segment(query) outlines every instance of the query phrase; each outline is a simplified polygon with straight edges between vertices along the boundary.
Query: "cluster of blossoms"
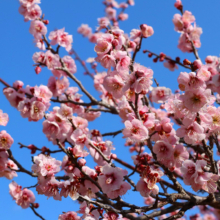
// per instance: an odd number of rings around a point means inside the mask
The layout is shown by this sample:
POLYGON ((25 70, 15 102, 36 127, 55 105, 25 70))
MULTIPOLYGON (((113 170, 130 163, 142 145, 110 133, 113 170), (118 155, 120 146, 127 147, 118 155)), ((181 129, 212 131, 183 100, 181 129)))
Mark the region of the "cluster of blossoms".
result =
MULTIPOLYGON (((173 20, 173 22, 175 26, 175 31, 180 32, 181 34, 179 41, 178 47, 181 51, 186 52, 191 52, 194 50, 193 47, 199 48, 201 47, 200 36, 202 33, 202 29, 196 26, 195 19, 191 12, 186 10, 182 15, 178 14, 175 14, 173 20), (194 25, 191 24, 194 23, 194 25)), ((182 12, 182 4, 183 3, 179 2, 174 6, 182 12)))
MULTIPOLYGON (((14 141, 12 137, 4 130, 3 130, 1 131, 0 132, 0 177, 5 177, 10 180, 17 176, 16 170, 18 170, 18 168, 16 164, 10 159, 9 158, 9 153, 6 151, 10 149, 14 141)), ((4 111, 0 110, 0 126, 6 126, 9 120, 8 114, 2 112, 4 111)))
POLYGON ((6 97, 10 103, 13 107, 17 108, 18 111, 20 111, 22 117, 26 118, 30 121, 37 121, 43 118, 46 110, 50 107, 50 100, 52 97, 52 93, 47 86, 42 85, 33 87, 27 86, 23 89, 23 82, 19 81, 17 81, 13 83, 13 87, 8 87, 3 90, 3 92, 6 97))
MULTIPOLYGON (((203 160, 199 160, 194 163, 193 161, 189 160, 185 160, 181 168, 181 171, 183 175, 183 179, 185 184, 187 185, 191 185, 192 189, 195 191, 202 189, 210 193, 212 193, 216 192, 217 188, 217 182, 219 179, 220 178, 219 175, 208 172, 210 169, 207 165, 207 161, 203 160)), ((220 160, 218 163, 219 164, 220 160)))
POLYGON ((103 3, 105 6, 105 10, 106 16, 104 17, 98 18, 98 23, 99 27, 98 27, 96 32, 92 33, 92 28, 87 25, 89 24, 82 24, 78 29, 78 33, 82 34, 84 36, 82 37, 87 37, 91 43, 97 43, 98 37, 99 39, 102 35, 103 33, 99 31, 103 29, 108 29, 112 22, 112 24, 117 27, 119 21, 123 21, 128 19, 128 14, 124 13, 124 11, 129 5, 132 6, 134 5, 134 1, 132 0, 128 0, 127 2, 123 2, 119 4, 117 1, 113 0, 107 0, 103 1, 103 3), (121 11, 117 16, 117 9, 121 9, 121 11))
MULTIPOLYGON (((136 55, 141 48, 142 41, 154 34, 153 28, 146 24, 141 24, 139 29, 132 29, 129 37, 119 26, 119 21, 127 20, 128 16, 124 11, 130 5, 135 5, 132 0, 120 4, 114 0, 104 0, 106 17, 99 18, 97 31, 93 34, 91 28, 84 23, 78 28, 78 32, 95 44, 94 50, 97 54, 96 58, 88 59, 95 74, 88 74, 93 77, 95 89, 100 93, 101 101, 96 100, 82 85, 75 76, 77 69, 74 59, 70 55, 75 53, 72 49, 72 36, 67 33, 64 28, 50 32, 48 41, 46 35, 49 21, 45 19, 39 6, 40 0, 20 0, 19 12, 23 15, 26 21, 31 20, 30 32, 33 36, 37 46, 42 51, 34 53, 33 58, 36 67, 35 72, 39 74, 42 67, 46 67, 54 74, 49 79, 47 86, 43 85, 33 87, 24 85, 21 81, 15 81, 12 87, 8 85, 3 91, 10 104, 20 112, 22 117, 26 118, 30 121, 38 121, 43 119, 43 133, 52 144, 60 148, 55 152, 61 152, 65 154, 62 161, 58 160, 49 153, 55 153, 48 148, 42 150, 30 144, 27 148, 31 149, 34 155, 39 149, 41 153, 33 157, 32 172, 26 170, 13 158, 10 148, 13 143, 11 136, 5 131, 0 131, 0 177, 11 179, 17 175, 15 170, 23 171, 37 178, 36 191, 40 194, 60 201, 68 196, 80 202, 80 211, 69 211, 59 215, 59 220, 79 219, 92 220, 123 220, 139 218, 151 219, 160 215, 159 220, 167 219, 167 212, 172 219, 186 220, 181 211, 199 204, 203 217, 197 214, 190 217, 190 220, 215 220, 220 217, 218 210, 207 206, 219 207, 218 198, 212 199, 220 190, 219 180, 220 176, 220 161, 215 161, 213 155, 214 143, 219 151, 220 111, 213 103, 220 103, 220 62, 218 57, 212 56, 207 56, 204 64, 199 58, 195 48, 201 47, 200 39, 201 29, 195 26, 195 18, 190 11, 184 11, 180 0, 176 0, 175 7, 181 11, 182 15, 175 14, 173 21, 176 30, 181 33, 178 47, 184 52, 194 52, 196 57, 194 63, 187 60, 180 64, 191 72, 181 72, 178 78, 179 89, 173 94, 171 89, 161 86, 155 81, 157 86, 153 87, 153 70, 135 62, 136 55), (100 116, 101 111, 119 115, 124 126, 122 130, 111 133, 101 134, 99 130, 89 130, 89 122, 100 116), (132 156, 135 167, 131 166, 117 158, 112 152, 115 149, 112 142, 103 137, 110 135, 116 135, 120 132, 126 140, 124 145, 129 147, 129 151, 136 154, 132 156), (141 207, 124 202, 122 198, 132 187, 143 197, 147 206, 141 207), (186 191, 176 179, 181 178, 185 184, 190 186, 194 192, 204 191, 210 194, 206 199, 186 191), (70 87, 70 80, 74 80, 91 102, 87 104, 81 99, 82 95, 78 93, 78 87, 70 87), (128 171, 114 165, 114 160, 132 169, 132 173, 128 175, 128 171), (143 215, 146 211, 150 211, 156 208, 164 209, 164 215, 154 213, 143 215), (60 58, 59 53, 59 47, 65 48, 69 55, 60 58), (87 166, 89 154, 96 165, 94 168, 87 166), (138 179, 134 183, 131 177, 136 172, 140 174, 138 179), (165 206, 169 203, 177 207, 167 211, 165 206), (106 71, 99 73, 96 67, 100 64, 106 71), (180 204, 177 199, 187 200, 179 211, 180 204), (51 102, 60 103, 50 111, 51 102), (170 182, 165 181, 163 176, 168 176, 170 182), (170 194, 170 188, 178 192, 170 194), (64 172, 64 176, 58 176, 59 172, 64 172), (117 8, 122 10, 117 16, 117 8), (97 105, 97 110, 90 107, 97 105), (57 45, 56 50, 51 47, 57 45), (148 153, 144 150, 148 146, 148 153)), ((23 208, 37 208, 34 194, 27 188, 23 188, 13 181, 9 186, 12 198, 23 208)), ((176 69, 176 65, 180 63, 169 58, 164 65, 172 70, 176 69)), ((0 125, 6 126, 9 116, 0 110, 0 125)), ((167 56, 162 53, 156 59, 163 61, 167 56)), ((88 73, 84 61, 80 61, 88 73)))
POLYGON ((17 205, 18 205, 25 209, 29 207, 29 206, 35 202, 35 197, 32 191, 26 188, 22 189, 22 187, 15 182, 13 180, 13 182, 9 184, 9 192, 13 199, 16 201, 17 205))

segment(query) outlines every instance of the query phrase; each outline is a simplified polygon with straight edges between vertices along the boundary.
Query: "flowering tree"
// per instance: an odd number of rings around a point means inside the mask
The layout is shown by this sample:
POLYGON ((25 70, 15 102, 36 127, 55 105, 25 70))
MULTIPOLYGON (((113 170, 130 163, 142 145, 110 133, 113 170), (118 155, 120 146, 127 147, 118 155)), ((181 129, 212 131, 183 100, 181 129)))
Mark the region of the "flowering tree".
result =
MULTIPOLYGON (((220 163, 214 156, 216 151, 220 153, 219 137, 220 125, 220 110, 217 106, 220 102, 220 70, 218 57, 208 55, 203 63, 199 56, 197 49, 201 46, 200 39, 202 29, 196 26, 195 18, 191 12, 183 9, 182 1, 178 0, 174 5, 179 13, 174 15, 173 20, 175 30, 180 33, 178 48, 183 52, 193 53, 196 57, 192 62, 185 58, 182 62, 179 57, 173 59, 163 53, 157 54, 148 50, 143 50, 155 62, 159 61, 172 71, 181 66, 188 72, 180 72, 177 80, 179 89, 172 93, 171 89, 160 85, 154 76, 153 71, 137 61, 136 56, 141 50, 142 42, 154 34, 153 27, 142 23, 139 29, 132 29, 129 37, 120 27, 120 22, 127 19, 126 8, 134 5, 134 1, 129 0, 120 4, 113 0, 104 0, 106 17, 98 18, 98 27, 94 33, 88 25, 82 24, 77 31, 88 39, 94 46, 97 57, 87 59, 90 69, 72 48, 73 38, 64 28, 46 33, 49 22, 45 17, 39 5, 41 0, 19 0, 20 4, 19 12, 30 25, 29 31, 33 36, 36 47, 41 51, 34 53, 33 58, 36 74, 40 74, 46 67, 51 73, 47 85, 32 86, 26 85, 21 81, 17 81, 10 85, 0 77, 0 82, 4 86, 3 93, 13 107, 19 111, 22 117, 34 122, 41 120, 43 124, 43 132, 51 143, 50 147, 37 148, 34 144, 27 145, 19 143, 20 147, 29 149, 33 155, 31 168, 27 169, 16 158, 11 149, 14 139, 4 130, 0 131, 0 176, 12 180, 20 171, 35 179, 35 185, 23 187, 14 181, 9 184, 9 193, 18 205, 25 209, 29 207, 38 218, 45 219, 37 210, 39 206, 34 192, 60 201, 68 196, 79 203, 79 209, 60 213, 58 220, 82 219, 91 220, 105 219, 103 220, 129 219, 148 220, 157 218, 169 220, 176 219, 187 219, 185 212, 197 206, 202 214, 190 215, 191 220, 201 220, 220 219, 219 177, 220 163), (112 132, 104 133, 100 130, 89 129, 87 125, 105 113, 121 117, 122 129, 117 128, 112 132), (100 94, 100 98, 95 98, 75 75, 77 68, 73 57, 82 65, 87 76, 92 78, 95 88, 100 94), (129 164, 123 156, 114 154, 114 148, 120 147, 108 139, 122 133, 125 145, 129 147, 129 151, 135 153, 132 157, 134 164, 129 164), (128 202, 123 197, 131 191, 143 197, 145 205, 141 206, 128 202), (57 154, 63 154, 63 161, 56 160, 57 154), (62 48, 67 52, 65 56, 59 55, 62 48), (99 72, 102 66, 107 71, 99 72), (82 94, 87 97, 87 101, 83 100, 82 94), (94 159, 91 165, 89 158, 94 159), (137 173, 139 178, 133 178, 137 173)), ((8 114, 0 110, 0 125, 6 126, 9 119, 8 114)), ((122 151, 128 151, 125 147, 122 151)))

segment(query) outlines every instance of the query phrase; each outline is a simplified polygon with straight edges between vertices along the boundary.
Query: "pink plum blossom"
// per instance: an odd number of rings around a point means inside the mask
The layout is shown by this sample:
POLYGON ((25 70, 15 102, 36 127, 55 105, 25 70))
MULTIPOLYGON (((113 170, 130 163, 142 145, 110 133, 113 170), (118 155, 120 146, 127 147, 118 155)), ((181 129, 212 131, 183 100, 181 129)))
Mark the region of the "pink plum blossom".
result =
POLYGON ((59 216, 58 220, 71 220, 69 219, 74 220, 80 220, 81 219, 80 216, 77 216, 77 213, 73 211, 68 211, 70 212, 67 212, 63 214, 59 215, 59 216))
POLYGON ((46 109, 46 107, 43 103, 38 101, 33 101, 35 102, 32 102, 30 110, 30 117, 33 121, 37 121, 43 118, 44 117, 44 113, 46 109))
POLYGON ((60 189, 61 183, 58 181, 53 177, 49 179, 45 179, 44 177, 40 177, 38 181, 38 185, 39 184, 36 188, 36 190, 38 193, 39 194, 44 194, 45 196, 52 197, 56 200, 62 201, 61 200, 61 196, 59 191, 60 189))
POLYGON ((204 133, 204 128, 196 122, 194 122, 191 124, 186 126, 184 125, 176 131, 177 136, 180 137, 184 137, 185 142, 189 144, 193 144, 194 145, 200 143, 204 138, 205 140, 206 135, 204 133))
POLYGON ((14 200, 16 200, 16 203, 24 209, 28 208, 30 205, 30 204, 35 202, 35 197, 32 191, 28 189, 21 189, 22 187, 17 184, 18 183, 13 182, 9 184, 10 193, 14 200))
POLYGON ((123 183, 123 176, 127 175, 127 171, 120 168, 116 167, 115 168, 108 165, 104 165, 106 166, 102 167, 102 173, 103 175, 98 176, 98 181, 100 185, 101 186, 104 193, 111 193, 112 191, 119 190, 121 187, 123 183))
POLYGON ((164 67, 165 67, 169 69, 171 71, 176 71, 174 70, 178 69, 178 67, 176 63, 174 61, 170 60, 167 60, 163 63, 164 67))
POLYGON ((17 169, 18 171, 18 169, 17 165, 11 160, 9 158, 5 164, 5 166, 4 170, 1 171, 1 164, 0 167, 0 177, 5 177, 10 180, 13 179, 13 178, 18 176, 16 172, 17 169))
POLYGON ((89 37, 92 33, 92 29, 87 25, 89 24, 82 24, 77 30, 77 32, 81 34, 85 37, 89 37))
POLYGON ((25 5, 21 5, 19 8, 19 13, 23 15, 24 16, 24 20, 27 21, 31 20, 35 20, 41 17, 42 13, 42 11, 39 5, 35 4, 33 4, 28 7, 25 5))
POLYGON ((47 28, 44 24, 44 23, 38 20, 35 20, 31 22, 31 25, 29 31, 34 37, 34 38, 39 40, 40 39, 41 39, 44 34, 45 36, 47 32, 47 28))
POLYGON ((31 203, 34 203, 35 201, 35 197, 32 191, 28 189, 26 189, 26 188, 22 190, 19 195, 17 199, 16 198, 16 203, 23 208, 24 208, 24 209, 29 207, 31 203))
POLYGON ((151 98, 153 102, 158 103, 162 103, 166 101, 171 95, 171 90, 169 88, 163 87, 157 87, 153 89, 151 93, 151 98))
POLYGON ((189 158, 189 154, 185 147, 183 145, 179 144, 177 144, 174 149, 173 156, 174 163, 175 167, 179 168, 181 167, 183 162, 189 158))
POLYGON ((0 132, 0 149, 6 150, 10 149, 10 148, 14 141, 12 137, 4 130, 3 130, 1 131, 0 132))
POLYGON ((62 29, 57 30, 50 32, 50 33, 48 38, 51 40, 51 45, 59 44, 60 46, 65 47, 66 50, 69 51, 71 50, 72 46, 73 39, 71 34, 70 36, 66 31, 65 33, 65 28, 62 29))
POLYGON ((211 97, 211 90, 209 89, 205 89, 199 88, 197 89, 191 89, 186 91, 184 95, 181 96, 183 100, 183 102, 186 108, 193 112, 198 112, 203 106, 209 102, 209 98, 211 97))
POLYGON ((6 126, 9 120, 9 117, 7 113, 3 113, 3 112, 0 108, 0 125, 5 126, 6 126))
POLYGON ((163 163, 164 164, 168 163, 167 162, 167 160, 172 160, 173 158, 173 146, 170 144, 164 141, 157 141, 153 147, 153 151, 157 156, 157 160, 163 163))
POLYGON ((103 55, 107 53, 112 47, 112 45, 107 40, 103 39, 98 39, 97 42, 97 46, 96 44, 94 51, 95 49, 95 53, 96 51, 98 55, 103 55))
POLYGON ((106 90, 112 94, 114 98, 120 98, 122 97, 124 93, 123 89, 125 84, 121 77, 118 75, 112 72, 112 73, 108 75, 104 78, 103 85, 106 90))
POLYGON ((136 186, 137 192, 138 190, 143 197, 148 197, 152 192, 155 195, 157 195, 159 191, 159 187, 156 185, 154 185, 154 187, 150 189, 149 187, 148 189, 148 184, 142 179, 144 178, 140 178, 140 179, 137 184, 136 186))
POLYGON ((140 27, 142 33, 142 37, 146 38, 152 36, 154 33, 154 31, 152 27, 145 24, 142 24, 140 27))
POLYGON ((55 97, 62 95, 64 92, 69 86, 69 81, 67 77, 63 77, 62 79, 57 79, 54 77, 50 77, 48 81, 48 87, 55 97))
POLYGON ((32 171, 33 169, 34 173, 39 174, 43 176, 52 176, 60 171, 60 167, 62 162, 61 161, 57 161, 56 159, 49 156, 46 156, 42 154, 38 155, 40 156, 35 156, 33 160, 34 162, 33 166, 32 164, 32 171))
POLYGON ((144 140, 148 138, 148 131, 147 129, 140 120, 136 119, 131 120, 133 121, 126 120, 128 121, 125 121, 125 129, 123 130, 123 134, 125 138, 129 138, 128 137, 134 140, 135 141, 140 141, 144 140))

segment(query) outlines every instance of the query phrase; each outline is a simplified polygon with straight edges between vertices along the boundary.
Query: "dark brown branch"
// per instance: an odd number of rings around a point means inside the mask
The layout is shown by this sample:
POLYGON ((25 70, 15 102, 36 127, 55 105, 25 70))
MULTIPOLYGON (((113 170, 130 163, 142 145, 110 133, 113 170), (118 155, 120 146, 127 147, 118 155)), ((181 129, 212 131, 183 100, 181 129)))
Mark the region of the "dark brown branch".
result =
MULTIPOLYGON (((191 68, 190 67, 185 65, 179 61, 174 60, 166 56, 165 55, 164 59, 170 61, 183 67, 191 70, 191 68)), ((160 55, 157 54, 148 50, 144 50, 144 52, 149 53, 157 57, 158 58, 160 58, 160 55)))
POLYGON ((102 134, 103 138, 105 136, 113 136, 114 137, 119 134, 122 133, 123 129, 113 132, 110 132, 102 134))
POLYGON ((75 59, 79 61, 84 69, 85 69, 86 73, 87 74, 92 78, 94 78, 93 74, 91 73, 90 72, 85 64, 84 60, 83 62, 82 60, 76 52, 76 51, 72 49, 73 54, 75 55, 75 59))
POLYGON ((32 203, 30 206, 30 207, 36 216, 38 216, 40 219, 45 220, 45 218, 44 218, 37 212, 36 211, 32 203))
POLYGON ((18 166, 19 170, 14 170, 17 172, 23 172, 33 177, 37 177, 38 176, 29 171, 24 168, 23 167, 13 156, 11 151, 9 148, 8 152, 9 154, 9 158, 18 166))

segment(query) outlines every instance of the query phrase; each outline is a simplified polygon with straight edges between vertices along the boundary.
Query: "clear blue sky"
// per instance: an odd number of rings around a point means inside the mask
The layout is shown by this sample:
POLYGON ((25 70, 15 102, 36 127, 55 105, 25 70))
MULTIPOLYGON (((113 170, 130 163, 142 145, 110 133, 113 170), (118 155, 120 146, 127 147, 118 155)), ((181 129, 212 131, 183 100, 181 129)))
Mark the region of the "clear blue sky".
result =
MULTIPOLYGON (((1 29, 0 44, 1 51, 0 66, 0 76, 11 85, 16 80, 22 80, 25 85, 29 85, 33 86, 42 84, 46 84, 51 74, 45 67, 39 75, 35 74, 33 66, 32 56, 38 49, 34 47, 33 37, 29 32, 30 22, 24 22, 23 17, 18 13, 19 1, 6 0, 8 1, 1 1, 1 14, 0 25, 1 29)), ((125 32, 130 33, 131 29, 138 28, 140 24, 145 23, 153 27, 155 32, 153 37, 143 41, 142 49, 147 49, 159 54, 161 51, 172 57, 180 56, 182 61, 185 57, 191 60, 195 59, 192 55, 187 53, 183 54, 177 47, 179 34, 174 31, 174 27, 172 22, 173 14, 178 13, 173 5, 175 0, 159 0, 155 1, 149 0, 136 0, 134 7, 129 7, 126 11, 129 15, 129 19, 119 25, 125 32)), ((77 28, 83 23, 88 23, 94 30, 97 25, 97 17, 104 17, 104 7, 101 0, 90 1, 88 0, 67 0, 63 1, 57 0, 42 0, 41 6, 46 19, 49 19, 50 23, 48 27, 49 32, 57 28, 61 28, 65 27, 66 31, 73 35, 74 42, 73 47, 84 61, 89 57, 95 57, 94 44, 89 43, 88 40, 77 33, 77 28)), ((29 122, 21 117, 19 112, 11 106, 1 92, 0 94, 0 109, 9 114, 10 120, 7 127, 1 127, 2 130, 6 130, 14 139, 14 143, 11 149, 16 159, 26 168, 30 170, 32 162, 30 152, 26 149, 19 149, 18 141, 26 145, 33 144, 39 147, 45 146, 55 149, 56 147, 49 143, 42 132, 42 121, 36 122, 29 122)), ((220 47, 219 42, 220 37, 219 24, 220 16, 219 11, 220 5, 220 1, 216 0, 209 1, 207 0, 183 0, 184 8, 192 12, 196 19, 197 25, 203 28, 203 33, 201 37, 202 46, 199 50, 200 57, 204 60, 207 55, 214 55, 218 56, 220 47)), ((38 219, 30 209, 23 210, 13 202, 9 192, 8 184, 12 182, 1 177, 0 181, 1 191, 0 202, 1 212, 0 219, 11 220, 16 218, 17 220, 38 219)), ((68 198, 60 202, 55 201, 51 198, 47 200, 45 196, 37 196, 35 189, 36 202, 40 203, 39 213, 47 219, 57 219, 59 214, 65 211, 72 211, 77 210, 77 203, 68 198)), ((156 78, 160 85, 169 87, 174 91, 177 87, 177 78, 180 71, 186 71, 179 67, 179 70, 172 72, 163 67, 162 63, 155 64, 145 55, 140 52, 136 57, 136 61, 144 65, 153 69, 156 78)), ((119 130, 124 127, 118 116, 110 116, 103 113, 101 117, 94 122, 90 123, 89 128, 101 129, 102 133, 119 130)), ((114 140, 114 145, 120 158, 131 162, 131 155, 123 145, 124 141, 119 134, 114 140)), ((88 77, 83 75, 84 71, 77 62, 78 71, 76 75, 94 96, 98 98, 99 94, 93 89, 93 81, 88 77)), ((20 173, 18 177, 13 179, 19 184, 25 187, 26 186, 34 185, 36 180, 24 174, 20 173)), ((128 201, 132 201, 143 206, 143 201, 138 192, 130 192, 123 198, 128 201)), ((62 160, 63 155, 56 155, 56 158, 62 160)), ((65 55, 66 53, 63 49, 60 54, 65 55)), ((1 91, 4 87, 0 85, 1 91)))

